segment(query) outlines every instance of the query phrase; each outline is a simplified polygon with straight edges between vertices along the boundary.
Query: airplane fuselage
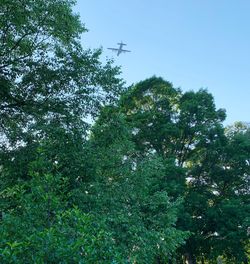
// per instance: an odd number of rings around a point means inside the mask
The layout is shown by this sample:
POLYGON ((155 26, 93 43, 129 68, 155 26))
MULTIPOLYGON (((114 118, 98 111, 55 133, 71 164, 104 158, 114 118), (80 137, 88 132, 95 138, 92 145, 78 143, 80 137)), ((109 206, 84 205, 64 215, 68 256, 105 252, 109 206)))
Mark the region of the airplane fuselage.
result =
POLYGON ((128 50, 123 49, 123 46, 126 46, 126 44, 121 42, 116 44, 120 45, 119 46, 118 48, 107 48, 117 53, 117 55, 118 57, 121 53, 126 52, 131 52, 128 50))
POLYGON ((117 56, 118 56, 122 53, 123 49, 123 46, 127 45, 125 44, 121 42, 122 43, 118 43, 119 47, 118 49, 117 56))

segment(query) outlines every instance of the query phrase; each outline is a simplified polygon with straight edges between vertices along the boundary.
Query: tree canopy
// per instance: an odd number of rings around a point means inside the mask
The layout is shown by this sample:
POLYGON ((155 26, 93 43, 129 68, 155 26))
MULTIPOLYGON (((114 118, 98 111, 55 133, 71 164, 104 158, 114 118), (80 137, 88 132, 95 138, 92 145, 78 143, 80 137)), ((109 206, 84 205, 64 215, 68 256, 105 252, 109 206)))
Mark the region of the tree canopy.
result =
POLYGON ((24 134, 28 131, 45 131, 41 126, 51 124, 60 124, 71 130, 75 127, 82 126, 83 119, 90 115, 96 115, 99 107, 114 100, 122 89, 121 80, 116 76, 119 72, 118 68, 112 66, 110 60, 104 65, 99 61, 100 50, 84 50, 80 43, 80 34, 87 30, 80 22, 79 17, 72 12, 72 7, 75 1, 67 0, 54 1, 50 0, 45 2, 41 0, 36 1, 28 0, 17 1, 9 0, 3 0, 0 4, 2 14, 0 18, 1 57, 0 64, 0 78, 1 87, 0 98, 1 136, 10 143, 13 141, 22 140, 26 141, 24 134))
POLYGON ((163 264, 226 263, 246 264, 249 260, 249 221, 250 125, 239 122, 225 128, 223 124, 226 116, 224 109, 216 109, 213 96, 205 89, 185 92, 159 77, 151 77, 127 88, 119 76, 120 70, 109 60, 102 64, 100 57, 102 51, 86 49, 81 44, 81 34, 87 31, 77 15, 71 10, 76 1, 68 0, 1 0, 0 5, 1 10, 0 23, 0 207, 0 263, 152 263, 163 264))

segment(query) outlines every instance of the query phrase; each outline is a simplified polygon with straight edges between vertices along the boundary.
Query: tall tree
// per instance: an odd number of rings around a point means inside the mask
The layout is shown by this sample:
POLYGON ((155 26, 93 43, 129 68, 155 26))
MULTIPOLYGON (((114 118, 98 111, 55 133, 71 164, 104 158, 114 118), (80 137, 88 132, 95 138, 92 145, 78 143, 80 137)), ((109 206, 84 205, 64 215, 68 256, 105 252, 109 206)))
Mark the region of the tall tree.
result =
POLYGON ((112 66, 111 60, 102 65, 99 58, 102 50, 83 50, 80 41, 81 33, 86 31, 79 18, 72 10, 75 1, 67 0, 34 1, 30 0, 2 0, 0 4, 1 13, 0 20, 0 40, 1 44, 0 59, 0 142, 0 203, 1 207, 0 230, 1 234, 0 245, 1 262, 14 263, 42 263, 57 263, 61 261, 77 263, 83 259, 90 263, 95 263, 100 260, 111 262, 116 254, 112 249, 112 241, 102 228, 101 223, 78 209, 74 209, 70 199, 70 192, 77 186, 79 173, 83 169, 81 157, 88 127, 86 121, 96 116, 101 106, 113 103, 122 89, 122 82, 117 76, 119 69, 112 66), (96 248, 102 249, 100 253, 96 252, 96 248))
POLYGON ((211 260, 221 254, 237 261, 244 258, 244 243, 246 243, 246 214, 243 212, 248 210, 243 198, 236 194, 239 190, 239 183, 247 185, 245 178, 249 173, 248 153, 246 149, 247 141, 239 145, 237 154, 229 158, 232 148, 232 141, 225 135, 222 123, 225 117, 225 110, 216 110, 212 95, 205 90, 194 91, 183 93, 178 89, 173 88, 172 84, 160 78, 153 77, 137 84, 130 88, 123 96, 119 105, 121 112, 125 114, 126 118, 133 130, 133 139, 137 149, 146 155, 155 152, 165 160, 173 159, 177 165, 185 171, 185 176, 180 173, 171 173, 172 177, 167 174, 162 183, 167 186, 169 195, 174 197, 183 196, 185 202, 178 221, 178 226, 193 233, 183 248, 182 253, 189 263, 195 263, 197 258, 204 261, 204 255, 211 260), (244 227, 241 234, 220 247, 218 242, 223 236, 218 237, 220 226, 220 221, 224 221, 224 232, 238 232, 236 225, 244 227), (229 219, 228 214, 230 206, 239 212, 235 216, 240 212, 241 217, 237 220, 232 218, 231 221, 235 221, 233 225, 226 224, 229 219), (232 195, 228 197, 217 193, 216 187, 225 185, 230 186, 232 195), (238 258, 236 252, 232 253, 233 244, 241 244, 242 256, 238 258), (215 200, 219 200, 221 205, 215 206, 215 200), (224 169, 230 167, 230 174, 224 169), (214 255, 209 254, 213 248, 214 255), (238 164, 235 159, 240 159, 238 164), (244 169, 240 169, 243 165, 244 169))
POLYGON ((100 50, 83 50, 80 43, 81 33, 86 31, 85 27, 81 24, 78 16, 72 12, 72 7, 76 2, 72 0, 45 1, 19 0, 3 0, 0 4, 1 13, 0 22, 0 37, 1 41, 0 64, 0 83, 1 87, 0 98, 0 131, 2 140, 9 143, 24 140, 23 134, 36 126, 37 131, 41 130, 43 125, 47 125, 56 120, 69 129, 83 123, 83 118, 96 113, 102 104, 112 101, 117 95, 121 88, 120 81, 116 76, 120 69, 111 66, 110 60, 103 66, 99 60, 100 50))
MULTIPOLYGON (((89 180, 84 182, 79 188, 74 190, 74 203, 79 203, 79 207, 94 214, 97 219, 103 219, 106 225, 107 229, 111 234, 119 251, 129 263, 165 263, 172 259, 175 251, 183 243, 187 233, 175 229, 176 216, 180 202, 179 200, 171 200, 168 196, 166 190, 168 186, 160 184, 165 176, 165 167, 160 157, 152 153, 146 157, 142 156, 135 148, 132 138, 132 132, 125 119, 124 115, 119 113, 118 109, 113 107, 104 109, 93 128, 88 148, 87 147, 85 156, 86 164, 86 169, 84 178, 89 180)), ((169 172, 175 170, 175 165, 172 161, 168 163, 169 172)))
POLYGON ((50 165, 48 172, 53 174, 52 167, 70 177, 73 186, 77 177, 77 171, 81 170, 80 160, 75 157, 79 156, 86 137, 87 126, 86 121, 98 113, 100 106, 113 102, 122 89, 121 81, 117 76, 119 69, 112 66, 111 60, 103 65, 99 59, 101 50, 83 50, 80 41, 81 34, 87 29, 82 25, 78 16, 71 10, 76 1, 66 0, 33 1, 29 0, 2 0, 0 4, 1 13, 0 20, 0 39, 1 43, 0 62, 0 152, 1 159, 0 172, 1 190, 30 179, 28 172, 30 163, 39 155, 37 151, 42 141, 43 147, 43 155, 47 155, 50 165))

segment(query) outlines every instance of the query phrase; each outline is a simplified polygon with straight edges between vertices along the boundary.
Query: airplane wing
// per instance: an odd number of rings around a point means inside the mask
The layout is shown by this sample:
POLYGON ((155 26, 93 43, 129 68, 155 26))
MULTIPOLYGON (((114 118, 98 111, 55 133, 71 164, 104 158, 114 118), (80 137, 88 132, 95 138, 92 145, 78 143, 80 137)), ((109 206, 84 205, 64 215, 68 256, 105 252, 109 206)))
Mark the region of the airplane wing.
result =
POLYGON ((106 48, 111 50, 114 51, 118 51, 120 49, 112 48, 106 48))
POLYGON ((132 52, 130 50, 126 50, 122 49, 121 52, 132 52))
POLYGON ((121 46, 124 46, 128 45, 122 42, 118 43, 117 44, 121 46))

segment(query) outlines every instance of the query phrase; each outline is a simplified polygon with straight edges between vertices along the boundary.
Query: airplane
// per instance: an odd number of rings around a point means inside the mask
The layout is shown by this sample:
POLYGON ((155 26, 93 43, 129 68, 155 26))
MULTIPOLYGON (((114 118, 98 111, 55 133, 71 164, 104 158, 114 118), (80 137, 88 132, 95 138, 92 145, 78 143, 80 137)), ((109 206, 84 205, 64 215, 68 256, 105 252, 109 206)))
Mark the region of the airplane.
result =
POLYGON ((124 48, 122 47, 128 45, 126 44, 121 41, 120 43, 116 43, 120 46, 117 48, 107 48, 115 52, 117 52, 117 56, 118 56, 122 53, 125 52, 123 53, 128 52, 132 52, 129 50, 122 49, 124 48))

